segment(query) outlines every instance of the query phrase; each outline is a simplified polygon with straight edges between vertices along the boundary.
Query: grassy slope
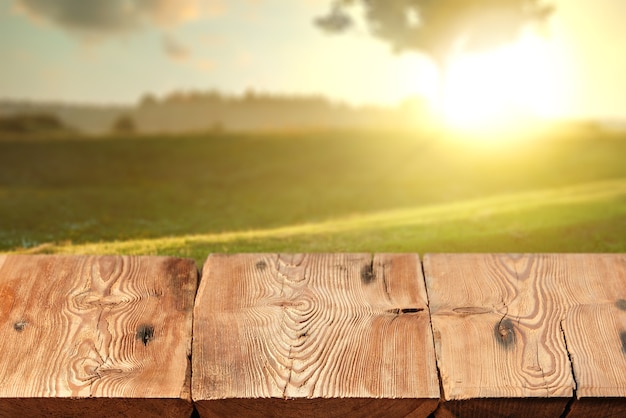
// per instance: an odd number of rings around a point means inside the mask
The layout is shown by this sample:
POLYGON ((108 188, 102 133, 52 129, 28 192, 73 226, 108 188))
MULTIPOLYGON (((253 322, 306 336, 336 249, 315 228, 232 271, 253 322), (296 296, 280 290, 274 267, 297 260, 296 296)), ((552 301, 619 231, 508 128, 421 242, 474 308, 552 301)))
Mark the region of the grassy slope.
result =
POLYGON ((96 252, 177 254, 202 260, 210 251, 552 251, 626 251, 626 140, 609 135, 583 131, 538 136, 530 140, 489 148, 413 134, 359 133, 203 136, 82 141, 0 142, 0 250, 47 252, 96 252))

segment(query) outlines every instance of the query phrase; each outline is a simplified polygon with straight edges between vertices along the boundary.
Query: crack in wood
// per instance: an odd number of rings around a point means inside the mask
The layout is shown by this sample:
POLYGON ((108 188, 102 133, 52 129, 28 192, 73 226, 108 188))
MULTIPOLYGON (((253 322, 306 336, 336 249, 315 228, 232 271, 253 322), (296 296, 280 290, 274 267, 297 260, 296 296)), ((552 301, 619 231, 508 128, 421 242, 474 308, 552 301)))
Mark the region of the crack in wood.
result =
POLYGON ((569 363, 570 367, 570 371, 572 376, 573 382, 573 391, 572 398, 568 401, 562 414, 560 418, 566 418, 569 414, 571 410, 572 406, 575 401, 577 397, 577 381, 574 369, 572 357, 568 345, 566 334, 564 330, 563 324, 564 320, 562 318, 559 322, 559 329, 561 333, 569 363))
POLYGON ((434 347, 435 361, 435 366, 439 391, 439 402, 434 412, 429 416, 435 416, 445 402, 446 397, 444 389, 442 371, 440 366, 441 358, 440 360, 441 352, 441 333, 437 330, 435 328, 433 324, 433 319, 432 312, 430 309, 430 303, 431 299, 428 285, 427 284, 427 276, 425 262, 427 260, 423 260, 419 265, 422 275, 422 279, 424 283, 424 288, 426 299, 425 303, 428 308, 428 318, 432 339, 432 346, 434 347))
POLYGON ((424 309, 422 308, 394 308, 390 309, 387 309, 385 312, 397 315, 406 314, 411 314, 418 313, 424 311, 424 309))
MULTIPOLYGON (((382 281, 384 289, 385 294, 387 299, 391 304, 392 300, 389 290, 388 283, 386 275, 385 263, 383 263, 382 266, 382 281)), ((372 267, 373 265, 373 257, 372 259, 372 267)))
POLYGON ((504 306, 506 310, 500 321, 496 324, 494 328, 494 332, 496 339, 497 343, 503 348, 510 349, 515 343, 515 334, 513 322, 508 318, 508 307, 504 301, 503 302, 504 306))

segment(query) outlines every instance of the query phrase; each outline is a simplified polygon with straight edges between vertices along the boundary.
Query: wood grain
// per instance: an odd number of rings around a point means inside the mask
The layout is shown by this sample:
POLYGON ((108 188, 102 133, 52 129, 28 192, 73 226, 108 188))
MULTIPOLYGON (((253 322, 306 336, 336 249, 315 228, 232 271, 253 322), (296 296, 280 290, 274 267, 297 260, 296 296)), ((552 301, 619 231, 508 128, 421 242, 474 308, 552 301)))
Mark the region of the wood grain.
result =
POLYGON ((552 275, 565 312, 562 318, 562 327, 573 366, 573 370, 577 385, 576 396, 577 400, 572 405, 568 417, 619 416, 626 416, 626 256, 622 254, 564 254, 541 256, 559 266, 552 275))
POLYGON ((190 360, 192 311, 197 283, 197 270, 193 261, 164 257, 74 256, 30 256, 9 255, 0 257, 0 392, 0 416, 142 416, 163 417, 190 416, 192 409, 190 398, 190 360))
POLYGON ((563 413, 575 386, 561 325, 564 312, 558 292, 550 275, 564 267, 558 258, 545 258, 527 255, 483 254, 431 254, 424 257, 424 268, 430 304, 437 357, 445 401, 439 415, 466 416, 504 416, 528 416, 530 405, 539 405, 543 412, 540 416, 559 416, 563 413), (533 399, 516 403, 515 399, 533 399))
POLYGON ((373 416, 427 416, 436 408, 439 394, 426 296, 418 255, 320 254, 241 254, 232 256, 211 254, 205 264, 194 313, 194 327, 192 395, 201 416, 373 416))

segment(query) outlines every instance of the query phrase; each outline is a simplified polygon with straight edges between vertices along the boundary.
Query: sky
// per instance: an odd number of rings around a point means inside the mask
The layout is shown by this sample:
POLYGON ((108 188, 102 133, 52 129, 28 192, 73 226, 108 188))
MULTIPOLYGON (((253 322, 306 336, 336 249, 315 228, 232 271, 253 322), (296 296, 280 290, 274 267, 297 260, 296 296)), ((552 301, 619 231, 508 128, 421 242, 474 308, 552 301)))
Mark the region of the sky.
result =
MULTIPOLYGON (((250 89, 274 94, 325 95, 333 100, 356 104, 395 105, 412 96, 430 96, 436 88, 437 71, 427 56, 414 52, 394 54, 385 43, 371 36, 363 25, 343 35, 327 35, 313 25, 313 19, 327 12, 331 0, 0 0, 0 98, 107 104, 136 103, 145 92, 161 96, 176 90, 218 90, 228 94, 240 94, 250 89)), ((626 37, 626 0, 600 0, 588 1, 554 0, 556 11, 549 23, 546 40, 542 40, 543 58, 547 57, 538 77, 547 77, 540 88, 549 89, 556 103, 547 113, 554 117, 618 119, 626 118, 626 55, 623 42, 626 37)))

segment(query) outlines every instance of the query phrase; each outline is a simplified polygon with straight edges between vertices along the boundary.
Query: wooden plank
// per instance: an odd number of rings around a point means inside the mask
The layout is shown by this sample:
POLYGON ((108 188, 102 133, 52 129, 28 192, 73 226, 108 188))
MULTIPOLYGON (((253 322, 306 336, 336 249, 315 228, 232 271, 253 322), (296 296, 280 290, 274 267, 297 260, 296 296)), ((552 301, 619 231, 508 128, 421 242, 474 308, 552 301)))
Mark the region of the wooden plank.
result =
POLYGON ((56 417, 79 416, 101 417, 109 416, 176 417, 190 416, 192 411, 190 396, 190 361, 192 312, 198 276, 194 261, 165 257, 76 256, 38 256, 0 255, 0 384, 0 416, 56 417))
POLYGON ((455 400, 443 402, 433 415, 437 418, 468 417, 478 418, 493 417, 521 417, 544 418, 560 418, 567 409, 564 407, 563 398, 476 398, 464 400, 455 400))
POLYGON ((577 400, 572 405, 567 417, 591 417, 626 416, 626 256, 622 254, 568 254, 555 256, 543 256, 550 259, 558 258, 562 268, 554 272, 553 277, 562 299, 561 305, 566 307, 562 322, 562 327, 572 362, 577 386, 577 400))
POLYGON ((444 402, 439 409, 439 416, 517 416, 558 417, 563 413, 575 387, 560 321, 563 313, 558 294, 550 275, 566 267, 557 257, 546 260, 531 255, 479 254, 431 254, 424 257, 424 267, 430 304, 437 359, 442 382, 444 402))
POLYGON ((330 416, 366 417, 427 416, 437 407, 439 392, 426 295, 418 255, 320 254, 280 255, 264 254, 210 255, 204 266, 194 314, 192 395, 201 416, 283 416, 287 417, 330 416))

